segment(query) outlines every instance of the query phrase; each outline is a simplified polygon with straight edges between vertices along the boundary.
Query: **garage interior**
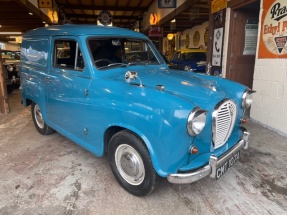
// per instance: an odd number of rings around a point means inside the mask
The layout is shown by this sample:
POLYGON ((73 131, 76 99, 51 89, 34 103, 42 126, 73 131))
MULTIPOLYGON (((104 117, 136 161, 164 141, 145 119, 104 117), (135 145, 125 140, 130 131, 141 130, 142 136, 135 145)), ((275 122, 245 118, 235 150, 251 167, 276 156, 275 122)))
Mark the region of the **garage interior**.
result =
MULTIPOLYGON (((30 108, 24 108, 21 103, 21 90, 16 90, 9 94, 4 94, 2 86, 0 98, 0 107, 5 110, 9 104, 9 114, 0 113, 0 214, 59 214, 63 215, 80 214, 180 214, 287 214, 287 165, 287 138, 252 121, 248 122, 246 126, 251 133, 249 150, 243 152, 239 162, 217 182, 207 178, 192 184, 184 185, 173 185, 162 179, 156 192, 145 198, 134 197, 122 189, 117 183, 110 170, 107 157, 98 158, 57 133, 44 137, 38 133, 34 127, 31 116, 30 108)), ((99 12, 103 10, 110 11, 113 16, 113 22, 115 26, 132 29, 138 24, 142 22, 142 18, 154 0, 116 0, 112 1, 80 0, 53 0, 59 7, 59 24, 71 23, 78 24, 93 24, 97 22, 99 12)), ((26 0, 0 0, 0 6, 0 42, 8 42, 22 34, 5 34, 1 32, 24 32, 36 28, 54 24, 48 16, 26 0)), ((162 19, 159 23, 164 29, 164 37, 169 33, 173 33, 187 29, 194 25, 209 20, 209 1, 203 0, 189 0, 175 11, 162 19), (197 8, 198 17, 190 22, 190 10, 197 8), (170 22, 173 18, 177 20, 176 30, 170 30, 170 22)))

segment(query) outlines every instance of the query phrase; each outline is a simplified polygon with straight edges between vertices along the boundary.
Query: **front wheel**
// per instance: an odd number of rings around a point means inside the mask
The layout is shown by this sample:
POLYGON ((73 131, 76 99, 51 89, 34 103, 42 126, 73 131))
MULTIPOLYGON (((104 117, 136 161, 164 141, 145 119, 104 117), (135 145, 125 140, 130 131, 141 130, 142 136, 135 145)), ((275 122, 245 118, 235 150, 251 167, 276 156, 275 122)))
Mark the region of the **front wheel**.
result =
POLYGON ((150 194, 156 186, 158 180, 158 176, 153 167, 149 153, 142 140, 134 134, 128 131, 124 130, 114 135, 110 141, 108 154, 111 168, 114 175, 117 180, 123 188, 132 194, 138 196, 144 196, 150 194))
POLYGON ((41 135, 46 135, 54 133, 55 131, 46 124, 43 118, 42 113, 38 104, 32 103, 31 108, 31 112, 34 124, 39 133, 43 134, 41 135))

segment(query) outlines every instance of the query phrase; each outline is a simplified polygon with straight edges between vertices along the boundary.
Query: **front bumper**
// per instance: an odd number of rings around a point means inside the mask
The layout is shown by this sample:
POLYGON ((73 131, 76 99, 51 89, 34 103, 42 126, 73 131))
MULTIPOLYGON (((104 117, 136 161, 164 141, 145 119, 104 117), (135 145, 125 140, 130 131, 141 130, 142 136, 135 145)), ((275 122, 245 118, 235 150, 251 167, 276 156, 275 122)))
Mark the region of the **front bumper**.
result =
POLYGON ((234 147, 225 154, 219 158, 215 157, 216 156, 211 155, 209 160, 209 164, 201 168, 191 172, 186 173, 168 174, 167 179, 170 183, 183 184, 191 183, 201 179, 209 175, 212 179, 216 177, 216 169, 223 164, 230 158, 235 154, 242 149, 242 148, 246 150, 248 147, 248 141, 250 133, 245 129, 243 128, 243 133, 242 137, 237 143, 234 147))

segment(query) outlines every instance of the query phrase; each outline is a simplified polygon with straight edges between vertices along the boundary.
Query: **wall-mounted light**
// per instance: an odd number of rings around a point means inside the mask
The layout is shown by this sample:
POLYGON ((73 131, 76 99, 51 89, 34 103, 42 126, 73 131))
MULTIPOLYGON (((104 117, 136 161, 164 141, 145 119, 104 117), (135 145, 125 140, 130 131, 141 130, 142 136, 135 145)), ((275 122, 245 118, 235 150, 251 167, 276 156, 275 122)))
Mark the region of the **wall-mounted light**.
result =
POLYGON ((157 21, 157 15, 153 13, 151 15, 150 13, 150 18, 149 19, 150 25, 156 25, 157 21))
POLYGON ((172 40, 174 36, 173 34, 168 34, 167 37, 168 40, 172 40))
POLYGON ((49 10, 48 12, 48 16, 52 23, 57 24, 58 22, 58 14, 56 10, 49 10))
POLYGON ((33 15, 33 13, 29 12, 29 15, 33 15))
POLYGON ((23 37, 19 36, 15 38, 16 43, 21 44, 22 42, 22 38, 23 37))

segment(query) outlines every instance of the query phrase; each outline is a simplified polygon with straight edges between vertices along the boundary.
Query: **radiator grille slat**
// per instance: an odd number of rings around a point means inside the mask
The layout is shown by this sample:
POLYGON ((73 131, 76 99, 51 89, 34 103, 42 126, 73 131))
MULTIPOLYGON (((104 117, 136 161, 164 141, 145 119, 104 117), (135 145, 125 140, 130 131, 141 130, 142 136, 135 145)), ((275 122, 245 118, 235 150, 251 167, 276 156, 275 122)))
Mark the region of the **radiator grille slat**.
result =
POLYGON ((214 147, 215 149, 220 147, 225 144, 228 139, 229 138, 234 127, 235 120, 236 118, 237 110, 235 102, 231 100, 224 100, 224 101, 218 104, 214 110, 213 115, 213 141, 214 147))

